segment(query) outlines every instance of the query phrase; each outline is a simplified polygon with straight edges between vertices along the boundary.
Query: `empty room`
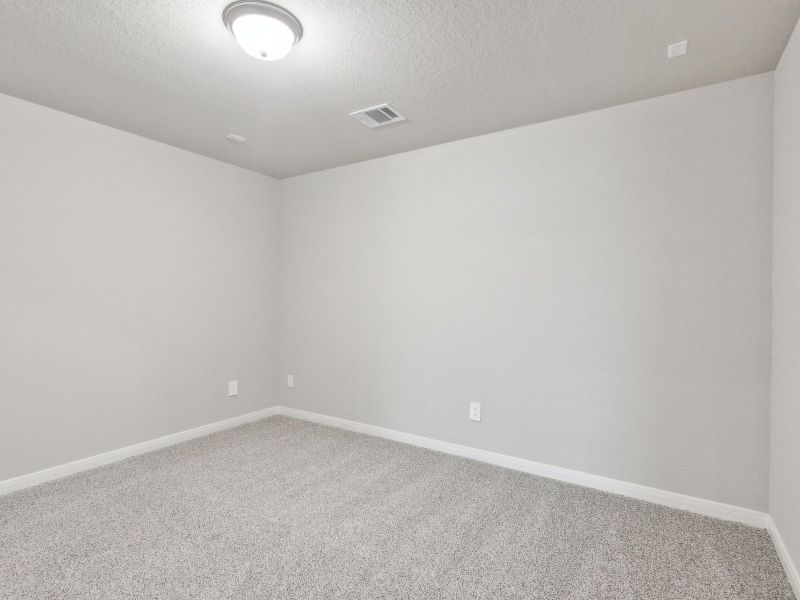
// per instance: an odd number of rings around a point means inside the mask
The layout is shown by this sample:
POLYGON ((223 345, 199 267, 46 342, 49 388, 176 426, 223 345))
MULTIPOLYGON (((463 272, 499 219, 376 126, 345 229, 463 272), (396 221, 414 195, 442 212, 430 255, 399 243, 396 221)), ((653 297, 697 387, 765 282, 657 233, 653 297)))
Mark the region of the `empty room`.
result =
POLYGON ((0 599, 543 600, 800 600, 800 26, 800 0, 83 0, 0 0, 0 599))

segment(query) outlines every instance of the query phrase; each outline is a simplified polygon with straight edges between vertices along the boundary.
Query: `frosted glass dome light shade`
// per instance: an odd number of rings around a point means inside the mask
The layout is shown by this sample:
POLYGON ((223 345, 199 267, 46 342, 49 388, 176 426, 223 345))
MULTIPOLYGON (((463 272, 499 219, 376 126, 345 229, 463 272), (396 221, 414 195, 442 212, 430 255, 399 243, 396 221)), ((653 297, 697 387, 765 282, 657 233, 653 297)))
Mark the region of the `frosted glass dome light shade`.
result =
POLYGON ((299 21, 293 14, 274 4, 258 0, 242 0, 228 5, 223 12, 223 21, 234 36, 241 48, 252 57, 267 61, 276 61, 285 57, 302 36, 302 27, 299 21))

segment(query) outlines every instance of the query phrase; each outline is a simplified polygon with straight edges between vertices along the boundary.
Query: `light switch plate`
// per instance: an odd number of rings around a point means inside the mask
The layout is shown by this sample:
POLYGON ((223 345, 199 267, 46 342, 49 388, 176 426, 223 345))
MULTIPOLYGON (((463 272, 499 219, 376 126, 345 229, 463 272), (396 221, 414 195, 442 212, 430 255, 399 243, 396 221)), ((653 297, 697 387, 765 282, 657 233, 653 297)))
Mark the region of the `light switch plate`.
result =
POLYGON ((237 380, 233 380, 228 382, 228 397, 238 396, 238 382, 237 380))

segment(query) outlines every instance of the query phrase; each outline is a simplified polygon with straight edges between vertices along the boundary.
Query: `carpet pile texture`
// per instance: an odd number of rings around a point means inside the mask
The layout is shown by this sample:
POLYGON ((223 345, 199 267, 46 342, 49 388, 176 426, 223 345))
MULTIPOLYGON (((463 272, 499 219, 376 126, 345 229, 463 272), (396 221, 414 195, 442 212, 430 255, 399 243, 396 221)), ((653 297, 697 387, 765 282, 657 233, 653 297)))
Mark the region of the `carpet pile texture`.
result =
POLYGON ((0 598, 297 599, 609 599, 790 600, 794 597, 769 538, 764 531, 385 440, 278 416, 0 497, 0 598))

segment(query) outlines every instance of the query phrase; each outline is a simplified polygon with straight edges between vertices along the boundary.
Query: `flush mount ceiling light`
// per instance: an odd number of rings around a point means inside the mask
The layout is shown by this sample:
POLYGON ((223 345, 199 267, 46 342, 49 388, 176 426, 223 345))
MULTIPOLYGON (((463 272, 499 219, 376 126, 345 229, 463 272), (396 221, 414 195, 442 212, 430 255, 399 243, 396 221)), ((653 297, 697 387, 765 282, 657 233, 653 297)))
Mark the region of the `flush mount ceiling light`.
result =
POLYGON ((262 0, 241 0, 229 4, 223 11, 223 21, 246 53, 260 60, 275 61, 284 58, 295 44, 301 39, 303 31, 301 23, 293 14, 279 6, 262 0))

